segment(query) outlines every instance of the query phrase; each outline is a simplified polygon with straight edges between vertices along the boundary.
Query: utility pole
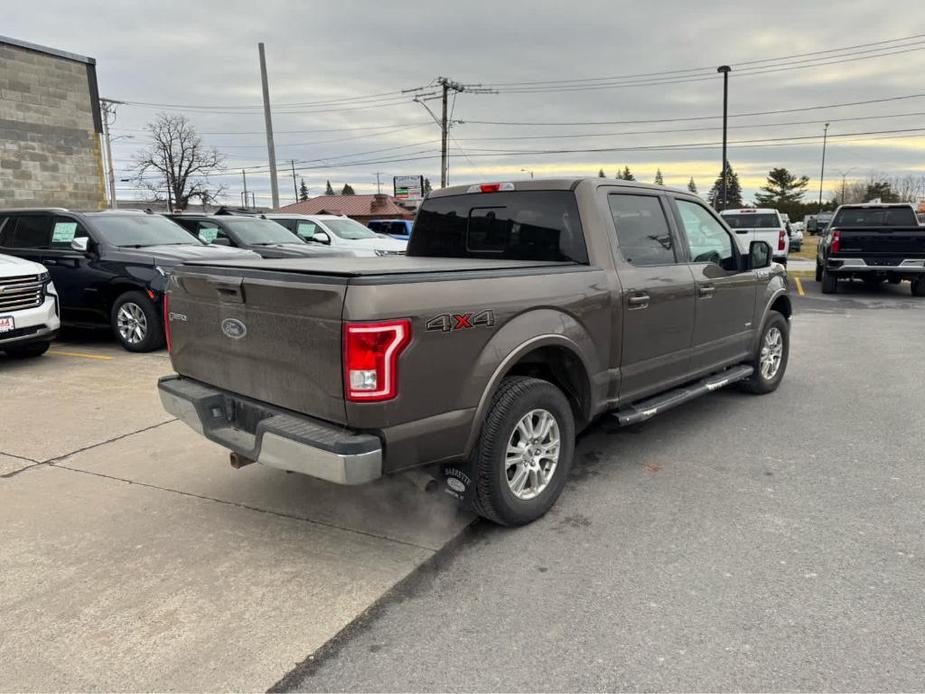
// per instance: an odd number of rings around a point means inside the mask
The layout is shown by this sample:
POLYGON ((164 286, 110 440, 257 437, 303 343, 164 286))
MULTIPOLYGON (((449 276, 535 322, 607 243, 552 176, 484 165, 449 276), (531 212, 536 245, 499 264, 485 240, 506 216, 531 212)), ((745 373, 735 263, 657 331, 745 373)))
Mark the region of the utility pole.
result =
POLYGON ((731 69, 728 65, 722 65, 717 68, 717 72, 723 73, 723 123, 722 146, 722 172, 721 197, 720 210, 726 209, 727 201, 727 182, 728 174, 727 151, 727 125, 728 103, 728 75, 731 69))
POLYGON ((292 177, 294 189, 294 202, 297 203, 299 202, 299 196, 295 168, 295 161, 291 159, 292 173, 292 177))
POLYGON ((822 210, 822 202, 824 178, 825 155, 826 151, 827 133, 830 123, 826 122, 824 126, 824 135, 821 166, 819 198, 818 204, 820 213, 822 210))
POLYGON ((115 106, 124 102, 108 99, 100 98, 99 101, 102 117, 103 136, 105 143, 105 148, 107 159, 108 176, 110 204, 110 209, 117 209, 118 205, 112 155, 112 143, 110 131, 110 126, 115 123, 116 113, 115 106))
POLYGON ((271 181, 272 208, 276 211, 279 207, 279 196, 276 159, 272 123, 264 43, 260 42, 258 47, 262 86, 268 155, 271 181))
POLYGON ((431 94, 414 96, 413 100, 424 106, 441 130, 441 189, 449 184, 448 177, 449 166, 448 149, 449 130, 452 125, 452 113, 448 113, 448 93, 454 91, 454 95, 463 92, 485 94, 497 93, 496 90, 484 88, 477 84, 462 84, 445 77, 438 77, 435 81, 441 90, 435 95, 431 94), (424 102, 435 98, 440 98, 442 103, 442 115, 439 119, 424 102))
POLYGON ((842 175, 842 191, 841 198, 838 204, 845 204, 846 192, 846 175, 844 172, 842 175))
POLYGON ((246 210, 249 206, 248 195, 246 177, 246 171, 242 168, 241 173, 242 171, 243 185, 243 206, 246 210))
POLYGON ((381 194, 380 172, 376 171, 377 187, 377 194, 381 194))

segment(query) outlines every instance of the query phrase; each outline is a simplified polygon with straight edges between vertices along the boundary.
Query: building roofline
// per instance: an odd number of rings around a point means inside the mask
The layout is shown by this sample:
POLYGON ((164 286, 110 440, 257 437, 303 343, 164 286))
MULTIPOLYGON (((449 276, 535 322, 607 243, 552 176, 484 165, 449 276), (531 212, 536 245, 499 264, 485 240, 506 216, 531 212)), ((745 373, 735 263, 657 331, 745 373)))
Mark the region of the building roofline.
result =
POLYGON ((0 44, 4 44, 65 59, 90 65, 96 65, 96 59, 64 51, 0 35, 0 44))

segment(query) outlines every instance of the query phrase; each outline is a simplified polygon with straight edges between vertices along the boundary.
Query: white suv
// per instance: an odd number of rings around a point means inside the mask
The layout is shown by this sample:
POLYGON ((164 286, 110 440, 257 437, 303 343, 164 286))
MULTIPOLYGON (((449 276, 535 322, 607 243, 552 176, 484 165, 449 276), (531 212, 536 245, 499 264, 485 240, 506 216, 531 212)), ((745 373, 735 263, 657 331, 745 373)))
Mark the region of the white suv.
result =
POLYGON ((720 214, 729 227, 734 231, 736 240, 740 251, 747 255, 752 241, 765 241, 771 248, 774 261, 786 265, 789 248, 789 240, 784 221, 777 209, 770 208, 744 208, 738 209, 723 210, 720 214))
POLYGON ((45 353, 60 327, 58 295, 45 267, 37 263, 6 255, 0 255, 0 350, 12 357, 34 357, 45 353))
POLYGON ((356 251, 360 254, 373 254, 377 256, 404 255, 408 242, 377 233, 360 223, 347 217, 332 215, 306 215, 277 213, 265 215, 266 217, 288 228, 304 240, 311 243, 320 243, 339 250, 344 249, 356 251))

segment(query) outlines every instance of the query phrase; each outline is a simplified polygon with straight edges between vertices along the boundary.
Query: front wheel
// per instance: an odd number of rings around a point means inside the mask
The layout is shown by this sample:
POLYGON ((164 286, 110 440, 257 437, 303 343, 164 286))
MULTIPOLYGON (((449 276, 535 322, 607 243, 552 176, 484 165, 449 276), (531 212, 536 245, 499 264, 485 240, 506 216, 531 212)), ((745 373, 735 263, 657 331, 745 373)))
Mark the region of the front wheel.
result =
POLYGON ((742 388, 748 392, 759 394, 764 394, 772 392, 777 389, 785 373, 789 356, 789 324, 784 316, 776 311, 771 311, 766 321, 758 344, 758 348, 751 364, 754 368, 752 375, 741 383, 742 388))
POLYGON ((149 352, 164 346, 164 330, 160 313, 146 294, 140 291, 129 291, 118 297, 111 310, 111 324, 115 335, 124 349, 133 352, 149 352))
POLYGON ((815 269, 815 281, 817 282, 821 282, 822 278, 822 267, 819 263, 818 261, 817 261, 815 269))
POLYGON ((564 488, 572 462, 575 442, 575 427, 573 414, 568 401, 562 391, 549 382, 535 378, 518 376, 505 379, 493 398, 484 422, 479 443, 473 452, 471 464, 475 487, 473 510, 478 514, 501 525, 510 526, 524 525, 542 516, 552 507, 564 488))

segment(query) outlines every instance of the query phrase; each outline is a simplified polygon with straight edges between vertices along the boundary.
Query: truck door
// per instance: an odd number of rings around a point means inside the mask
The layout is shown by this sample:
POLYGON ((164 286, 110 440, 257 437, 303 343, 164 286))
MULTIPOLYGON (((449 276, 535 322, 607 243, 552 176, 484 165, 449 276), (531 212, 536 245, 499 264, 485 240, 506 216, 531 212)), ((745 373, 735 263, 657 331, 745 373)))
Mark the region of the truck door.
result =
POLYGON ((667 201, 657 193, 615 192, 608 194, 608 203, 614 224, 617 244, 616 263, 623 290, 622 362, 620 366, 622 379, 620 399, 627 403, 663 389, 683 380, 689 369, 691 340, 694 317, 694 283, 692 274, 678 246, 678 237, 672 230, 666 209, 667 201))
POLYGON ((757 274, 755 270, 741 271, 738 252, 733 237, 717 217, 703 204, 685 198, 675 198, 673 202, 675 213, 684 236, 696 289, 695 320, 691 356, 691 372, 700 372, 740 361, 747 357, 754 330, 753 324, 758 285, 757 274))
POLYGON ((54 216, 50 244, 43 252, 41 262, 48 268, 55 283, 61 302, 63 319, 73 323, 108 323, 110 319, 106 291, 116 273, 105 268, 107 264, 99 259, 98 253, 91 246, 86 253, 73 249, 70 244, 74 239, 92 238, 84 227, 73 217, 62 215, 54 216))

